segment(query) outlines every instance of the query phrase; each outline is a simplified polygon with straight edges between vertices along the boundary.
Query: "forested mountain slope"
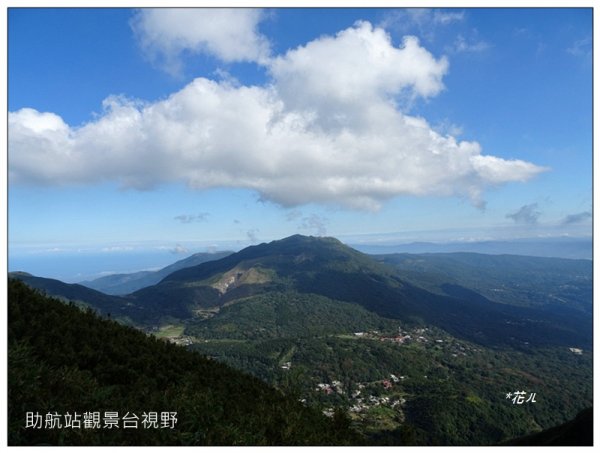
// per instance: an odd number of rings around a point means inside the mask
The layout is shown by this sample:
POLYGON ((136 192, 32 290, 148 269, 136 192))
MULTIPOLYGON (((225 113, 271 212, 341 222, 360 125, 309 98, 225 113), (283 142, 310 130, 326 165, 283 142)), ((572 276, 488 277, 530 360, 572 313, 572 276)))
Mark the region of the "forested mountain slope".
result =
POLYGON ((10 445, 337 445, 361 443, 361 439, 347 427, 347 420, 341 415, 332 420, 271 388, 256 378, 187 350, 108 320, 102 320, 95 314, 41 295, 18 281, 9 280, 8 315, 9 352, 8 359, 8 436, 10 445), (140 417, 138 429, 83 428, 25 428, 27 413, 70 415, 97 412, 118 412, 123 419, 128 413, 140 417), (175 412, 177 421, 172 427, 144 429, 140 424, 144 412, 175 412))

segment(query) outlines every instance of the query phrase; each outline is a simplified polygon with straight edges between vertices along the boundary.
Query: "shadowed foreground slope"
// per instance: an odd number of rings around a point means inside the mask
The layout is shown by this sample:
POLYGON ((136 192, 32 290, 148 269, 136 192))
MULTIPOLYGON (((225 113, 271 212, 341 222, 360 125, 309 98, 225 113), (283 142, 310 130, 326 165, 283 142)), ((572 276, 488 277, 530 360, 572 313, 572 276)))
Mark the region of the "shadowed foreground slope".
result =
POLYGON ((257 379, 205 358, 198 354, 159 340, 111 321, 101 320, 97 315, 40 295, 20 282, 9 280, 8 432, 9 445, 343 445, 360 443, 360 439, 347 427, 347 421, 342 415, 329 420, 316 411, 306 408, 294 399, 285 397, 257 379), (118 411, 120 418, 128 412, 139 416, 144 412, 176 412, 177 423, 172 428, 135 429, 79 428, 47 429, 25 428, 27 412, 44 414, 56 412, 60 415, 76 413, 118 411))
POLYGON ((593 408, 587 408, 579 413, 574 419, 555 427, 545 430, 541 432, 518 438, 505 443, 502 445, 521 446, 593 446, 593 408))

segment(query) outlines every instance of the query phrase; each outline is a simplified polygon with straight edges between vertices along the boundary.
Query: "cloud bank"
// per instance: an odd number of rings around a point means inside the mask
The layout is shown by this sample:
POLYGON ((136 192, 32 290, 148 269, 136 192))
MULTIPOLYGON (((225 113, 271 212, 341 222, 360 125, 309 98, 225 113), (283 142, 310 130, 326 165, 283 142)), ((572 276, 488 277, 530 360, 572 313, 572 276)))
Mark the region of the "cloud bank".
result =
MULTIPOLYGON (((235 187, 255 190, 261 198, 289 208, 313 202, 376 211, 386 200, 399 196, 465 196, 477 206, 483 205, 483 193, 487 188, 515 181, 525 182, 546 169, 523 160, 509 160, 483 154, 479 144, 436 133, 425 119, 404 113, 407 101, 435 96, 444 89, 443 78, 449 68, 446 58, 436 58, 413 37, 406 37, 400 46, 394 46, 389 35, 382 29, 363 21, 333 36, 323 36, 264 63, 272 80, 265 86, 242 86, 200 77, 167 98, 151 104, 115 96, 105 99, 101 116, 80 127, 71 127, 56 114, 27 108, 9 114, 9 179, 11 184, 67 185, 117 181, 123 188, 150 189, 164 183, 182 182, 193 188, 235 187)), ((224 59, 238 57, 210 46, 202 39, 188 38, 224 59)))

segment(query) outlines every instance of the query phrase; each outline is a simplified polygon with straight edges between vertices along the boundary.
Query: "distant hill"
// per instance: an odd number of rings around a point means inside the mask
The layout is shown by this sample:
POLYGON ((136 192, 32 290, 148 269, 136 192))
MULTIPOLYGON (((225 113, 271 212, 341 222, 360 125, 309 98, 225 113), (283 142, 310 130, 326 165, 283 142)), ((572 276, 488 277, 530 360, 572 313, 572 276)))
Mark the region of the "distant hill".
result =
POLYGON ((504 254, 543 257, 548 257, 591 260, 593 256, 592 238, 561 238, 545 238, 486 241, 460 242, 435 243, 429 242, 417 242, 402 244, 381 245, 357 244, 352 246, 365 253, 374 254, 405 253, 443 253, 466 252, 495 255, 504 254))
POLYGON ((257 379, 193 352, 98 317, 94 314, 43 296, 17 281, 8 279, 8 445, 239 445, 350 445, 362 443, 361 438, 348 427, 348 421, 341 415, 329 420, 317 411, 306 407, 291 397, 286 397, 257 379), (27 412, 40 414, 44 421, 47 413, 56 413, 64 425, 66 414, 79 414, 80 427, 50 429, 25 427, 27 412), (118 412, 119 429, 90 429, 84 427, 81 417, 89 411, 104 414, 108 411, 118 412), (142 427, 144 412, 154 412, 173 412, 177 421, 169 428, 157 427, 162 419, 159 415, 156 429, 142 427), (125 429, 123 420, 126 416, 138 418, 138 429, 125 429))
POLYGON ((124 298, 108 295, 79 284, 69 284, 58 280, 39 277, 23 272, 13 272, 9 274, 9 278, 20 280, 30 286, 52 296, 58 297, 64 300, 75 302, 78 306, 89 307, 94 309, 106 316, 110 314, 116 318, 128 315, 128 311, 131 307, 124 298))
POLYGON ((197 265, 208 261, 217 260, 229 255, 234 252, 226 251, 221 252, 209 253, 198 253, 176 262, 157 271, 143 271, 125 274, 114 274, 106 276, 90 281, 86 281, 80 282, 80 284, 107 294, 114 295, 123 295, 131 293, 145 287, 153 285, 159 282, 168 275, 180 269, 197 265))
POLYGON ((592 261, 512 255, 488 255, 476 253, 433 253, 415 254, 397 253, 393 254, 374 255, 374 259, 397 268, 402 278, 412 283, 439 294, 453 295, 456 285, 468 288, 493 301, 511 305, 537 307, 558 310, 577 310, 588 314, 592 313, 592 292, 593 286, 592 261))

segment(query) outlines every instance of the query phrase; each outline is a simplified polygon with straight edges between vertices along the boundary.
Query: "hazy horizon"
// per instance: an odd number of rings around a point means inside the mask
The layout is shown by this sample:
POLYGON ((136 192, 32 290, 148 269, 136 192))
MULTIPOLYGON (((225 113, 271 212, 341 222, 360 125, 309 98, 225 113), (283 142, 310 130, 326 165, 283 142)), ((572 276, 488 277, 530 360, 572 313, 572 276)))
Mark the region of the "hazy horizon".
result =
MULTIPOLYGON (((42 250, 23 248, 9 256, 9 272, 24 271, 36 276, 56 279, 71 283, 76 283, 114 274, 124 274, 145 271, 155 271, 196 253, 213 253, 221 251, 229 251, 236 252, 248 246, 283 238, 275 238, 252 243, 243 240, 231 241, 204 241, 177 243, 174 248, 156 241, 133 244, 108 245, 97 249, 83 246, 53 247, 42 250)), ((429 253, 470 252, 492 254, 509 254, 577 259, 592 259, 592 237, 581 236, 545 237, 502 239, 481 238, 476 240, 410 240, 402 241, 390 234, 373 237, 366 235, 351 236, 339 238, 342 242, 364 253, 374 254, 397 253, 429 253), (492 250, 481 247, 487 244, 496 244, 492 250), (537 242, 544 246, 531 248, 531 244, 537 242), (567 245, 566 250, 560 246, 567 245)))

